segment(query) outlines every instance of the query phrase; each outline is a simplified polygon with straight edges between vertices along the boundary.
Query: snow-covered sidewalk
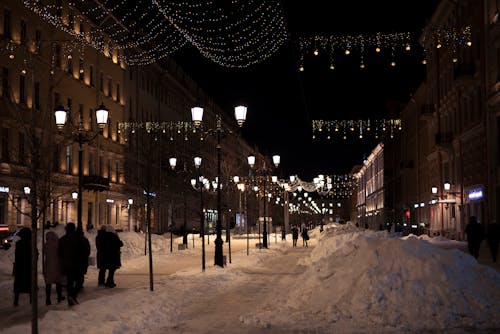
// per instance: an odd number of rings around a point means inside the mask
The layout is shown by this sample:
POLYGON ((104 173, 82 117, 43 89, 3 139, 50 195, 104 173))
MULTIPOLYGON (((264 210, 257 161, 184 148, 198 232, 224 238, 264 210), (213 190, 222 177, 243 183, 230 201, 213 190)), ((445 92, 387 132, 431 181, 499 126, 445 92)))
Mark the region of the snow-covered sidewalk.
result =
MULTIPOLYGON (((492 268, 477 263, 475 259, 462 251, 435 246, 431 241, 417 238, 397 238, 384 232, 359 230, 350 225, 338 226, 326 226, 325 232, 311 231, 310 248, 291 247, 290 235, 285 242, 271 240, 269 249, 250 248, 250 256, 246 255, 246 239, 232 239, 232 263, 225 268, 213 267, 213 242, 207 248, 207 270, 201 273, 200 247, 198 240, 194 249, 170 252, 168 238, 155 236, 154 291, 149 290, 148 268, 141 236, 134 233, 120 233, 125 244, 123 266, 117 273, 116 279, 118 287, 114 289, 96 288, 96 268, 90 268, 85 290, 80 299, 80 304, 70 309, 64 304, 50 306, 40 305, 42 317, 39 323, 40 333, 324 333, 415 333, 446 330, 457 333, 479 330, 492 333, 500 329, 500 274, 492 268)), ((27 297, 18 309, 11 306, 11 299, 0 301, 0 333, 29 333, 29 307, 27 297)), ((0 284, 1 293, 11 293, 12 281, 0 284)), ((223 254, 228 255, 226 242, 223 254)))

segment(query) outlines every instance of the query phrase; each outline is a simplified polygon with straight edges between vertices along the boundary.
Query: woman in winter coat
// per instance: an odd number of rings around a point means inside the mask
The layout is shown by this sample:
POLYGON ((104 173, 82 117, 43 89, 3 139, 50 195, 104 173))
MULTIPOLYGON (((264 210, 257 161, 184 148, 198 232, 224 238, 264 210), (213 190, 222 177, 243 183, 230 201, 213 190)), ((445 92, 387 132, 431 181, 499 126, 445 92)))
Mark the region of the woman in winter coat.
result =
POLYGON ((121 254, 120 248, 124 245, 111 225, 101 228, 96 237, 97 259, 97 263, 99 270, 98 281, 98 285, 104 285, 107 287, 112 288, 116 286, 114 279, 114 273, 121 265, 120 253, 121 254), (107 279, 105 276, 106 270, 108 270, 108 274, 107 279))
POLYGON ((19 234, 20 240, 16 241, 15 251, 14 274, 14 306, 19 306, 19 297, 20 293, 26 293, 30 294, 30 303, 31 301, 31 258, 32 260, 31 251, 31 229, 26 227, 25 227, 20 230, 19 234))
POLYGON ((59 303, 65 299, 62 294, 62 284, 64 283, 65 279, 62 273, 62 267, 59 255, 58 256, 59 238, 55 232, 50 231, 46 233, 46 240, 44 246, 45 257, 44 266, 44 271, 46 299, 46 305, 51 305, 51 288, 52 284, 56 284, 57 302, 59 303))

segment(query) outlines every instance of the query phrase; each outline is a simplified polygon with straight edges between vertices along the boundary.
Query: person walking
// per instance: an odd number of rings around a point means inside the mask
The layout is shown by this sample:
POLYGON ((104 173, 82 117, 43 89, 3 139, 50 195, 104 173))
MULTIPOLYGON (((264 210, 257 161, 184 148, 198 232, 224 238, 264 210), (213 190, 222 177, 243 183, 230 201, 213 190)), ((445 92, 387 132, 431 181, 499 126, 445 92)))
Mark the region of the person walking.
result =
POLYGON ((14 306, 19 306, 19 297, 20 293, 28 293, 30 296, 30 304, 31 302, 31 258, 32 260, 31 251, 32 253, 31 244, 32 239, 31 236, 31 229, 26 227, 25 227, 20 230, 19 235, 20 239, 16 242, 14 262, 14 306))
POLYGON ((76 289, 77 289, 79 293, 83 288, 83 286, 89 263, 89 258, 91 251, 91 249, 90 244, 88 240, 85 236, 83 231, 79 230, 77 230, 77 232, 81 238, 82 244, 81 260, 77 262, 79 262, 81 266, 78 271, 78 275, 76 283, 76 289))
POLYGON ((476 216, 470 216, 469 221, 465 229, 465 232, 467 236, 468 248, 471 255, 478 259, 479 254, 480 244, 484 237, 484 229, 483 225, 478 222, 476 216))
POLYGON ((303 247, 308 247, 308 242, 309 238, 308 231, 307 227, 303 227, 301 234, 303 241, 303 247))
POLYGON ((83 238, 80 233, 76 232, 75 224, 71 222, 68 222, 65 229, 67 233, 59 239, 58 254, 61 260, 63 273, 66 277, 68 301, 68 305, 71 306, 78 304, 78 288, 77 283, 80 277, 83 264, 83 260, 85 257, 85 247, 83 238))
POLYGON ((298 230, 296 226, 295 225, 292 229, 292 235, 293 243, 293 247, 296 247, 297 245, 298 235, 298 233, 299 235, 298 230))
POLYGON ((45 281, 46 305, 51 305, 51 289, 53 283, 56 287, 57 301, 59 303, 65 299, 62 293, 62 288, 64 280, 64 276, 62 275, 62 271, 61 262, 58 253, 59 242, 59 238, 55 232, 51 231, 46 233, 46 240, 44 246, 45 259, 44 262, 44 277, 45 281))
POLYGON ((496 223, 488 225, 487 238, 492 258, 492 262, 493 260, 494 264, 497 260, 497 256, 499 247, 500 239, 500 224, 496 223))
POLYGON ((120 239, 111 225, 106 225, 101 227, 96 237, 97 259, 97 265, 99 269, 98 280, 98 286, 105 286, 113 289, 116 285, 114 281, 114 273, 121 265, 120 253, 121 253, 120 249, 123 245, 123 243, 120 239), (109 272, 106 278, 106 270, 109 272))

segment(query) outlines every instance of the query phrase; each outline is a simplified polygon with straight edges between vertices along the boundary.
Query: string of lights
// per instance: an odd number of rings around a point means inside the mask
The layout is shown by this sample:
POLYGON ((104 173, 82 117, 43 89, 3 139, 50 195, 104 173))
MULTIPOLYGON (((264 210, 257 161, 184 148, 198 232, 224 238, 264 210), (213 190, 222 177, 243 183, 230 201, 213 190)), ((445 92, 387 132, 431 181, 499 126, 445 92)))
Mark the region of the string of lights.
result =
MULTIPOLYGON (((365 69, 367 65, 365 61, 367 54, 379 54, 384 53, 389 55, 389 59, 388 64, 393 67, 396 66, 396 56, 400 54, 404 54, 414 50, 422 50, 410 32, 404 32, 388 33, 376 32, 378 33, 366 35, 365 34, 347 35, 317 35, 300 37, 297 42, 299 50, 299 71, 305 71, 304 60, 307 55, 319 56, 321 54, 327 54, 329 61, 329 69, 335 70, 335 60, 342 56, 349 56, 355 54, 359 59, 359 65, 360 69, 365 69)), ((458 48, 472 45, 470 25, 460 29, 452 28, 436 29, 429 32, 424 36, 424 40, 431 39, 431 45, 436 48, 448 47, 452 53, 456 54, 458 48)), ((422 63, 426 65, 430 50, 424 47, 422 63)), ((458 58, 455 56, 452 61, 457 62, 458 58)))
POLYGON ((118 123, 118 132, 124 136, 125 141, 127 141, 129 134, 135 134, 139 130, 143 129, 149 134, 163 134, 168 135, 169 139, 173 141, 175 137, 180 135, 185 139, 183 140, 188 140, 190 134, 196 132, 196 129, 192 122, 184 121, 151 122, 122 122, 118 123))
POLYGON ((153 0, 168 21, 194 46, 206 57, 223 66, 230 67, 245 67, 262 61, 274 54, 287 39, 286 27, 282 9, 279 1, 245 0, 233 0, 224 4, 210 0, 203 3, 195 3, 183 1, 179 2, 174 2, 162 0, 153 0))
POLYGON ((323 135, 328 140, 336 136, 341 137, 344 141, 350 136, 356 136, 361 139, 369 135, 370 135, 377 139, 383 135, 393 138, 395 133, 402 130, 402 123, 401 119, 381 119, 377 120, 363 119, 359 119, 355 120, 312 120, 312 125, 313 139, 315 139, 321 135, 323 135))

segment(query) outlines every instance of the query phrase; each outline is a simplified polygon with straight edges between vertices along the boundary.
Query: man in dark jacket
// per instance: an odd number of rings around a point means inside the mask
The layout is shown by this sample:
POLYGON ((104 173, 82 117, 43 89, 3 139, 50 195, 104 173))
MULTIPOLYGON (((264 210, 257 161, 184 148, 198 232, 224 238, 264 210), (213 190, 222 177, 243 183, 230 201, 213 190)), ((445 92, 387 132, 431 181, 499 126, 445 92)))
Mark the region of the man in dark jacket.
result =
POLYGON ((72 306, 78 303, 77 297, 78 293, 78 288, 77 284, 80 279, 82 273, 82 269, 85 265, 85 260, 88 260, 88 255, 82 234, 76 232, 75 224, 70 222, 66 226, 66 234, 60 238, 58 251, 61 261, 63 274, 67 277, 67 285, 68 305, 72 306))
POLYGON ((483 225, 478 222, 476 216, 469 217, 469 222, 465 228, 465 232, 467 235, 468 248, 471 255, 478 259, 479 254, 480 244, 484 237, 484 229, 483 225))
POLYGON ((102 286, 103 285, 110 288, 114 288, 116 285, 114 281, 114 273, 121 265, 120 253, 121 254, 120 248, 124 245, 111 225, 101 226, 96 237, 97 259, 97 265, 99 269, 98 281, 98 285, 102 286), (107 279, 105 276, 106 270, 108 270, 108 274, 107 279))
POLYGON ((14 276, 14 306, 18 306, 20 293, 30 293, 30 303, 31 301, 31 253, 32 252, 31 245, 31 229, 25 227, 20 230, 19 235, 20 239, 16 243, 15 249, 14 276))

